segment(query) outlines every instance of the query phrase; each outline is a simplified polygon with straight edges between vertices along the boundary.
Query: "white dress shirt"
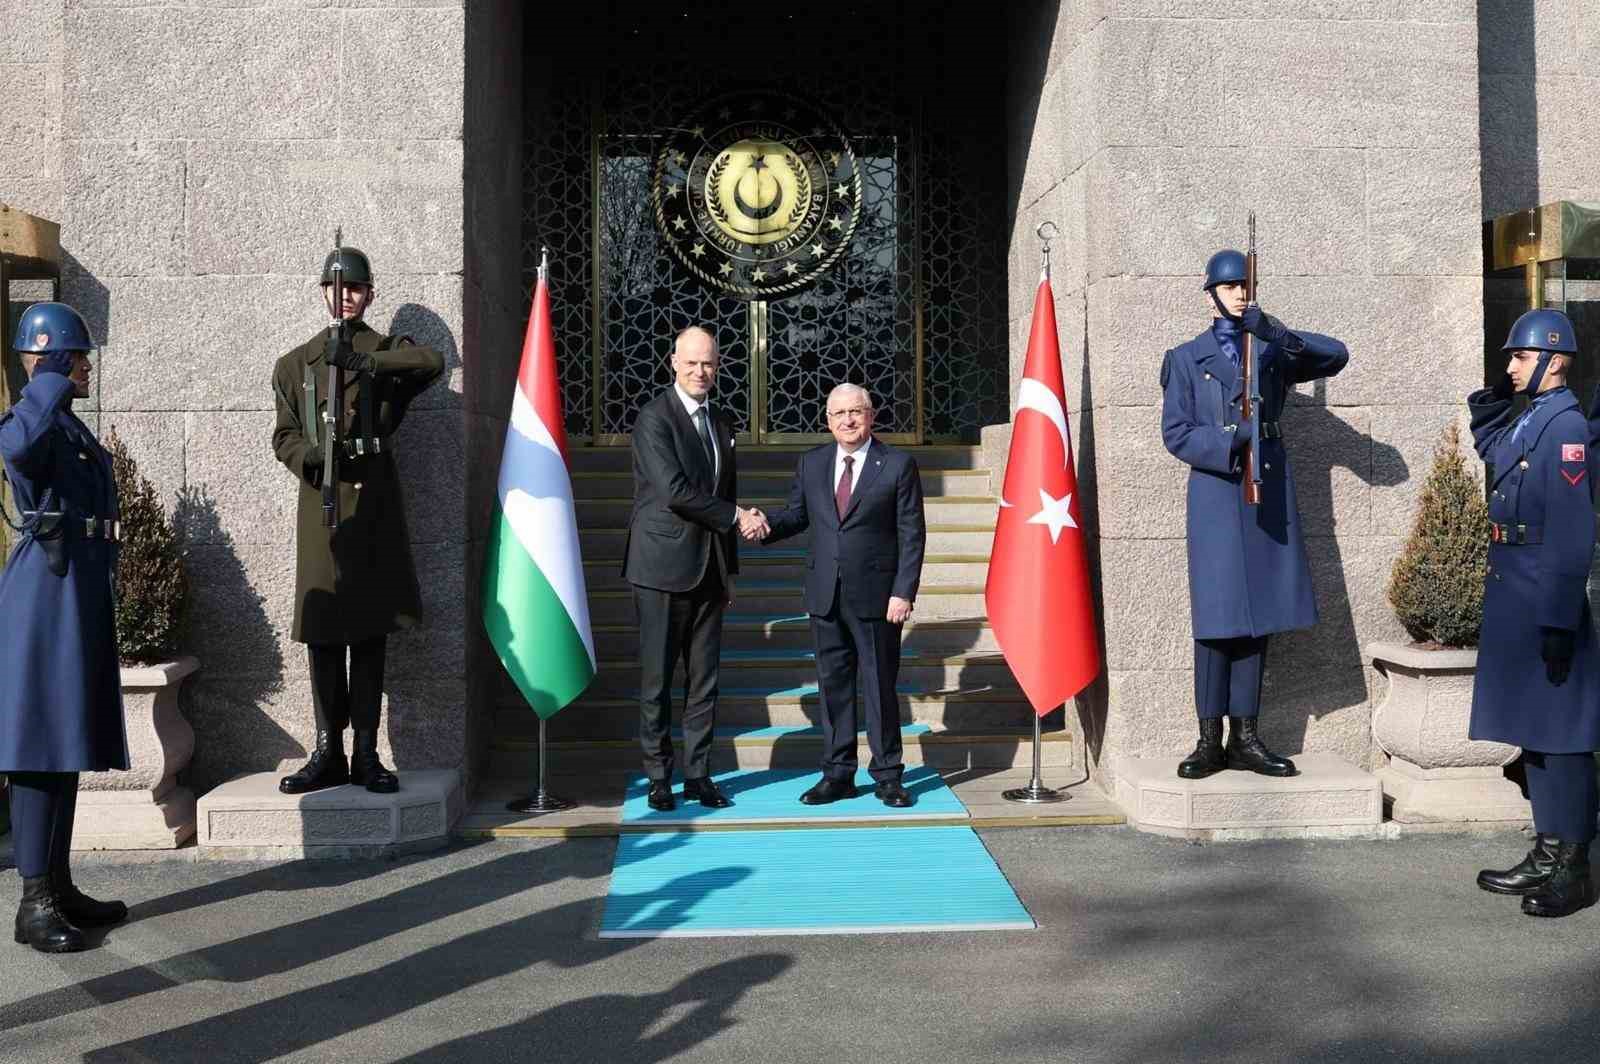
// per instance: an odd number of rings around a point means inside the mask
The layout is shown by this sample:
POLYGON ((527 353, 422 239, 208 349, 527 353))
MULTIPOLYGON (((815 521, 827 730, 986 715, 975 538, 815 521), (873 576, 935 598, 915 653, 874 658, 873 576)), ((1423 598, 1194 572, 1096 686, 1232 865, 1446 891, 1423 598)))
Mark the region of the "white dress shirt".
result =
POLYGON ((675 382, 674 389, 695 427, 697 439, 699 439, 699 428, 695 420, 699 411, 703 409, 707 411, 705 416, 708 420, 708 431, 713 441, 713 474, 715 479, 720 479, 720 448, 715 443, 718 433, 717 425, 709 421, 709 404, 695 399, 689 395, 675 382))
POLYGON ((856 488, 859 484, 867 453, 873 441, 869 435, 861 446, 852 452, 848 451, 841 445, 836 445, 836 449, 832 482, 835 494, 844 471, 844 456, 849 455, 854 459, 851 470, 851 493, 853 497, 856 488))

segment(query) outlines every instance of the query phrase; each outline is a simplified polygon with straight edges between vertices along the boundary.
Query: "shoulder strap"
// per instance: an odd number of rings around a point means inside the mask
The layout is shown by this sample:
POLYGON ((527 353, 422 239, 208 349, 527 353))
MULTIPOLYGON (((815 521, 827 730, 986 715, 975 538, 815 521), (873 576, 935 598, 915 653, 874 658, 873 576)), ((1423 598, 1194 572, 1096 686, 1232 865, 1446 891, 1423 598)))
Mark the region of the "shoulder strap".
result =
POLYGON ((315 450, 319 445, 319 432, 318 401, 316 373, 313 367, 308 363, 303 366, 302 399, 301 409, 302 421, 302 435, 315 450))

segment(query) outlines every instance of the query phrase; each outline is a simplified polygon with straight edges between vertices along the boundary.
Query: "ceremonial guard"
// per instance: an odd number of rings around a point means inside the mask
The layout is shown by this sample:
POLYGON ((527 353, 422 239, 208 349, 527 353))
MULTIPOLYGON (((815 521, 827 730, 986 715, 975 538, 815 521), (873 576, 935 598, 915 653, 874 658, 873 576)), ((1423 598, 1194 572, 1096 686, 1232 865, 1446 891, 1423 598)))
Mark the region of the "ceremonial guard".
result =
POLYGON ((1537 837, 1533 849, 1514 868, 1479 872, 1478 885, 1491 892, 1522 896, 1522 912, 1535 916, 1564 917, 1595 902, 1588 850, 1596 831, 1597 803, 1594 751, 1600 747, 1600 659, 1586 589, 1596 539, 1589 425, 1566 381, 1577 346, 1572 322, 1560 311, 1541 309, 1523 314, 1513 326, 1503 349, 1509 353, 1508 370, 1494 387, 1477 390, 1467 397, 1475 446, 1488 470, 1490 528, 1482 626, 1469 736, 1520 746, 1537 837), (1515 392, 1528 396, 1531 402, 1518 418, 1511 416, 1515 392))
POLYGON ((1189 466, 1186 531, 1200 742, 1178 768, 1180 778, 1202 778, 1228 767, 1274 776, 1296 775, 1293 762, 1268 750, 1257 734, 1262 679, 1269 635, 1315 625, 1317 611, 1294 488, 1279 420, 1291 386, 1336 374, 1349 360, 1346 345, 1330 337, 1288 329, 1249 299, 1247 279, 1253 280, 1245 254, 1223 249, 1209 259, 1203 284, 1213 318, 1211 328, 1165 354, 1160 377, 1163 393, 1162 434, 1166 449, 1189 466), (1251 416, 1244 416, 1244 336, 1254 337, 1251 416), (1259 502, 1246 502, 1243 482, 1252 465, 1246 458, 1251 447, 1259 481, 1259 502), (1225 748, 1222 717, 1231 721, 1225 748))
POLYGON ((87 948, 82 928, 115 924, 128 915, 124 903, 93 900, 74 887, 68 865, 80 772, 129 769, 119 681, 113 582, 118 552, 118 501, 111 458, 72 410, 72 399, 88 397, 93 343, 83 319, 67 304, 50 302, 31 305, 23 312, 13 345, 31 379, 0 423, 0 451, 21 519, 19 535, 0 576, 0 617, 6 633, 0 643, 0 770, 9 776, 16 865, 24 886, 15 924, 15 940, 42 952, 63 953, 87 948))
POLYGON ((327 256, 322 275, 323 299, 335 323, 279 359, 272 374, 277 416, 272 442, 276 457, 298 481, 296 594, 291 638, 307 644, 317 733, 315 750, 302 768, 279 782, 283 793, 297 794, 350 782, 382 794, 398 790, 398 777, 381 763, 377 750, 387 635, 417 625, 421 616, 419 588, 411 554, 392 442, 410 404, 444 371, 443 355, 406 337, 386 337, 362 320, 374 297, 373 277, 368 257, 355 248, 341 248, 327 256), (353 727, 353 748, 347 761, 342 734, 347 725, 353 727), (331 390, 338 419, 326 419, 331 390))

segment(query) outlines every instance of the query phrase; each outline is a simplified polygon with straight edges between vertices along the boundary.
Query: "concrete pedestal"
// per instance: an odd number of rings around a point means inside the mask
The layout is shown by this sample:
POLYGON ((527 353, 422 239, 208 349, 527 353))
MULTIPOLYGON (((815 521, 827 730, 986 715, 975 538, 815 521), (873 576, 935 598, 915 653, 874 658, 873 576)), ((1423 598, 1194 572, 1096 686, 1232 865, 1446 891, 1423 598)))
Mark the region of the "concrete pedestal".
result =
POLYGON ((465 808, 459 773, 455 770, 399 771, 401 791, 392 795, 372 794, 363 788, 347 785, 295 797, 278 791, 279 773, 256 773, 236 778, 204 795, 198 803, 198 840, 201 856, 228 859, 269 859, 365 857, 436 848, 448 844, 450 828, 465 808))
POLYGON ((1210 837, 1213 832, 1243 829, 1339 829, 1377 829, 1382 821, 1382 790, 1377 777, 1330 754, 1311 753, 1293 756, 1301 774, 1288 778, 1274 778, 1229 769, 1202 780, 1183 780, 1175 774, 1180 758, 1125 758, 1119 761, 1116 798, 1131 823, 1140 830, 1181 837, 1210 837))
POLYGON ((1400 757, 1392 757, 1389 764, 1377 772, 1384 792, 1392 801, 1390 815, 1394 820, 1409 823, 1483 821, 1531 821, 1531 807, 1516 785, 1506 778, 1501 767, 1467 767, 1423 768, 1400 757))

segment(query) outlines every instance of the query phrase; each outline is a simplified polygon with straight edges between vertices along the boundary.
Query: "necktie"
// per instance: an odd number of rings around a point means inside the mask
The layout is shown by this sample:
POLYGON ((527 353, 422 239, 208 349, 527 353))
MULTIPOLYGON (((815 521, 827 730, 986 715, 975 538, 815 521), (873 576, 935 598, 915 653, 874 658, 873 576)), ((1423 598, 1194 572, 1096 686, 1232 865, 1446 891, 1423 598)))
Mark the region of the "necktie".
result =
POLYGON ((706 451, 709 464, 714 476, 716 475, 716 452, 709 426, 708 406, 702 405, 696 412, 696 416, 698 431, 706 451))
POLYGON ((837 514, 842 520, 849 505, 852 492, 852 474, 853 456, 847 455, 843 457, 844 469, 836 487, 835 498, 837 514))
POLYGON ((1237 334, 1225 331, 1219 331, 1217 337, 1219 345, 1223 352, 1230 360, 1237 369, 1241 362, 1241 353, 1237 341, 1237 334))

